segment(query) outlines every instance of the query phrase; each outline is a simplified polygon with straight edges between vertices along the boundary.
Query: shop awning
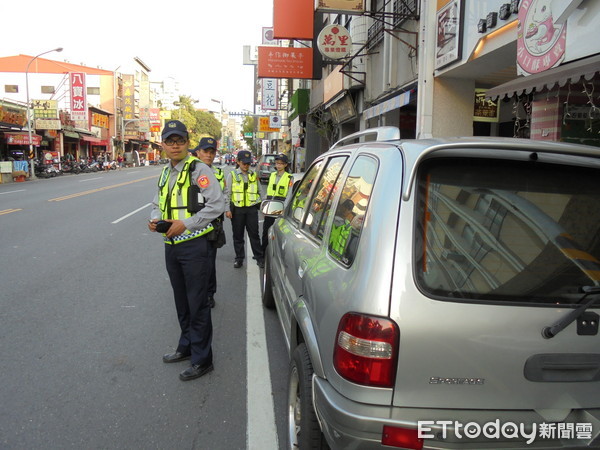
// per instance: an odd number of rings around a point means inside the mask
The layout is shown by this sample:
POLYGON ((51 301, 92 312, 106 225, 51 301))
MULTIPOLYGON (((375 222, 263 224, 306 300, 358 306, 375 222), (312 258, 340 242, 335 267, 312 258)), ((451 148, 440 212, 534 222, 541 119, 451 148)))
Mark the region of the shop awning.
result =
POLYGON ((80 139, 84 141, 92 143, 98 145, 106 145, 106 140, 103 140, 95 137, 84 135, 80 135, 80 139))
MULTIPOLYGON (((5 139, 8 145, 28 145, 30 144, 29 140, 29 136, 28 132, 4 132, 5 139)), ((42 136, 32 133, 32 144, 35 146, 40 146, 41 144, 42 136)))
POLYGON ((574 84, 578 82, 582 76, 587 80, 591 80, 600 70, 600 54, 595 56, 586 58, 550 69, 540 73, 518 78, 493 88, 489 89, 486 93, 487 98, 495 99, 499 97, 529 94, 534 90, 539 93, 545 89, 551 89, 557 84, 561 87, 569 83, 574 84))
POLYGON ((390 111, 401 108, 410 102, 411 98, 411 91, 406 91, 401 94, 394 97, 388 100, 376 105, 363 111, 363 117, 366 119, 370 119, 374 117, 379 116, 390 111))

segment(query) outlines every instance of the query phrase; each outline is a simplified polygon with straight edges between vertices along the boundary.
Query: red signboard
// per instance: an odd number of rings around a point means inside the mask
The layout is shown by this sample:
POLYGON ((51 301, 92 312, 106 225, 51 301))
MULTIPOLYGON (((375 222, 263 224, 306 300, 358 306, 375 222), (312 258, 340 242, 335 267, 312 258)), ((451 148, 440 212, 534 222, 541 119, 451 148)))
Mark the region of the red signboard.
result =
POLYGON ((280 78, 313 79, 313 48, 302 48, 280 47, 258 46, 258 78, 280 78))
POLYGON ((75 121, 87 121, 87 111, 86 88, 86 73, 70 73, 71 97, 71 119, 75 121))
MULTIPOLYGON (((28 133, 19 134, 15 133, 9 133, 5 132, 6 142, 10 145, 30 145, 28 133)), ((41 136, 36 134, 32 134, 32 140, 34 146, 41 146, 41 136)))
POLYGON ((314 32, 314 0, 273 0, 273 34, 275 39, 295 39, 312 40, 314 32))

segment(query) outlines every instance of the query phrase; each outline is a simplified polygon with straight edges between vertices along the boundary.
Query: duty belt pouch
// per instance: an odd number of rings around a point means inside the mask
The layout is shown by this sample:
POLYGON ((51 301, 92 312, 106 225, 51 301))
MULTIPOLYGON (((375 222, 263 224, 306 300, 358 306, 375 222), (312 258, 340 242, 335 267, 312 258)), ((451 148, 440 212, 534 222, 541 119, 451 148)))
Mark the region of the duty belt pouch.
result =
POLYGON ((214 228, 211 232, 207 234, 207 240, 209 240, 215 248, 219 248, 223 247, 226 243, 226 237, 223 224, 222 216, 212 222, 214 228))
POLYGON ((199 212, 205 205, 204 198, 200 192, 199 186, 193 185, 188 187, 187 196, 188 194, 187 203, 187 208, 188 212, 193 213, 199 212))

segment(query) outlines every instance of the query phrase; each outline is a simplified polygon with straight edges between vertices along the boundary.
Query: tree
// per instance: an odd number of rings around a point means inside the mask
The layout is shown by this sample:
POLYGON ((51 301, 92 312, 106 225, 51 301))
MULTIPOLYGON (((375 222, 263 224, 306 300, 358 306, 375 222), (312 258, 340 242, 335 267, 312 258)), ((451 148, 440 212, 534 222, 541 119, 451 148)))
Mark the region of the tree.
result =
POLYGON ((202 137, 210 136, 217 140, 221 139, 221 124, 212 114, 205 111, 200 111, 194 108, 195 101, 190 96, 179 96, 179 102, 174 103, 180 108, 173 112, 173 118, 176 118, 185 124, 190 135, 190 148, 196 147, 202 137))
MULTIPOLYGON (((254 116, 245 116, 242 123, 242 130, 244 134, 251 133, 254 137, 255 127, 255 120, 254 116)), ((248 138, 244 137, 243 139, 254 154, 256 155, 256 150, 255 141, 253 137, 248 138)))

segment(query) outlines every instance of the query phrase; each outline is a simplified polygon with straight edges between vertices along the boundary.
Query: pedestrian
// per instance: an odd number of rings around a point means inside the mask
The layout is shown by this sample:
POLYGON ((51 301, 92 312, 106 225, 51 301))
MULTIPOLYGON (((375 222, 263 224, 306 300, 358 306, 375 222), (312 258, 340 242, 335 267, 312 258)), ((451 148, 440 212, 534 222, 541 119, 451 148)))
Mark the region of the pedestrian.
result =
POLYGON ((118 168, 120 171, 123 167, 123 156, 120 154, 119 154, 117 160, 118 164, 118 168))
MULTIPOLYGON (((288 157, 282 153, 275 156, 275 165, 276 171, 271 174, 267 186, 266 200, 285 200, 287 196, 289 188, 292 182, 292 176, 287 172, 289 164, 288 157)), ((262 243, 263 254, 264 253, 268 244, 268 231, 275 221, 275 217, 265 217, 263 222, 262 243)))
MULTIPOLYGON (((196 148, 190 151, 199 159, 211 168, 222 190, 224 190, 225 184, 224 173, 222 169, 212 165, 216 154, 216 140, 210 137, 203 137, 196 148)), ((216 268, 217 245, 213 243, 213 264, 208 286, 208 297, 211 308, 215 307, 215 302, 214 298, 217 289, 216 268)), ((217 219, 221 228, 223 225, 223 214, 217 219)))
POLYGON ((153 200, 151 216, 148 229, 162 233, 164 238, 166 267, 172 287, 181 332, 176 351, 163 356, 163 363, 172 363, 189 359, 192 365, 178 375, 183 382, 200 377, 213 370, 211 309, 208 300, 207 289, 213 261, 211 245, 208 238, 214 227, 212 222, 224 213, 225 206, 223 193, 211 169, 189 153, 189 138, 187 129, 181 121, 171 120, 166 123, 162 131, 162 147, 170 161, 159 176, 158 191, 153 200))
POLYGON ((225 185, 226 208, 225 216, 232 220, 233 239, 235 255, 234 268, 241 268, 245 257, 245 246, 244 229, 248 234, 254 258, 260 268, 264 268, 264 258, 259 234, 258 217, 258 211, 261 200, 258 177, 254 171, 250 170, 252 159, 251 152, 242 149, 237 155, 237 168, 229 173, 225 185))

